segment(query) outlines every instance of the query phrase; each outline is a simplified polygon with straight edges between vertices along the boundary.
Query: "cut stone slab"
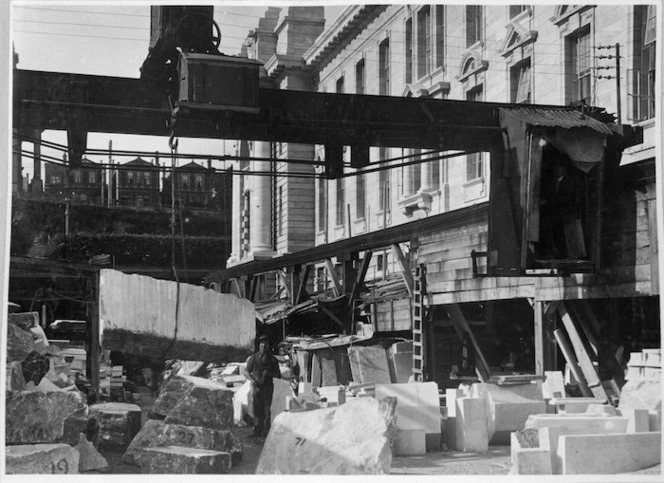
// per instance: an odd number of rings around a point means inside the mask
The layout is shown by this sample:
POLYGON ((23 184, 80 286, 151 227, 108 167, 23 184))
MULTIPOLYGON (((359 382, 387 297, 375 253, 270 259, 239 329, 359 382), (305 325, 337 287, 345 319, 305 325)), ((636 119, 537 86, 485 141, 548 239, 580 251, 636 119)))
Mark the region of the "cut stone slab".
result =
POLYGON ((424 429, 428 443, 427 450, 436 450, 440 449, 440 435, 441 417, 437 383, 433 382, 400 384, 376 384, 375 389, 375 398, 381 400, 387 397, 397 397, 397 430, 424 429))
POLYGON ((524 448, 515 451, 512 462, 512 468, 511 473, 517 475, 552 475, 551 458, 550 453, 547 449, 539 448, 524 448))
POLYGON ((622 417, 627 417, 629 421, 626 430, 627 433, 637 433, 650 431, 649 411, 646 409, 624 409, 620 410, 622 417))
POLYGON ((619 409, 644 409, 662 411, 662 387, 660 381, 628 381, 621 389, 619 409))
POLYGON ((539 447, 548 451, 551 458, 551 464, 552 474, 561 474, 562 468, 562 461, 558 453, 558 444, 560 436, 569 434, 568 428, 564 426, 553 426, 551 427, 543 427, 538 430, 525 430, 528 431, 538 431, 539 441, 539 447))
POLYGON ((255 333, 256 312, 253 302, 230 294, 219 293, 201 286, 156 279, 142 275, 125 273, 111 269, 101 269, 99 276, 99 293, 101 344, 104 349, 114 350, 161 359, 199 360, 213 362, 243 361, 251 354, 255 333), (173 337, 174 327, 177 327, 177 338, 173 337))
POLYGON ((342 404, 346 402, 346 397, 345 388, 342 386, 334 386, 330 387, 321 387, 317 388, 318 393, 321 397, 326 399, 329 407, 332 405, 338 405, 342 404))
POLYGON ((6 443, 13 444, 57 443, 62 442, 73 445, 78 444, 80 433, 85 432, 88 421, 88 408, 85 395, 78 391, 55 391, 51 392, 31 391, 6 391, 6 443))
POLYGON ((276 418, 265 442, 256 470, 256 474, 333 474, 337 475, 354 474, 389 474, 392 460, 391 444, 396 440, 395 420, 397 399, 390 398, 380 401, 370 397, 348 400, 346 404, 331 408, 296 413, 284 412, 276 418))
POLYGON ((152 408, 152 412, 165 418, 171 410, 175 407, 185 394, 194 385, 197 380, 203 378, 196 378, 191 376, 173 375, 166 383, 161 390, 152 408))
POLYGON ((376 345, 374 346, 353 346, 348 348, 348 353, 353 379, 357 383, 391 384, 391 379, 387 359, 386 351, 382 346, 376 345))
POLYGON ((82 433, 79 437, 79 444, 74 447, 79 452, 79 461, 78 472, 81 473, 88 471, 107 468, 108 464, 105 458, 101 456, 92 443, 87 440, 85 436, 82 433))
POLYGON ((563 374, 561 371, 545 371, 546 380, 542 386, 543 395, 544 399, 562 398, 566 397, 563 374))
POLYGON ((172 446, 186 447, 230 453, 233 457, 233 464, 238 463, 242 455, 242 447, 230 430, 216 430, 202 427, 167 424, 163 421, 157 420, 148 420, 130 444, 122 458, 125 463, 138 466, 141 453, 148 448, 172 446))
POLYGON ((22 365, 19 361, 7 362, 6 373, 6 391, 21 391, 25 388, 26 382, 23 375, 22 369, 22 365))
POLYGON ((144 474, 227 474, 231 467, 231 455, 227 453, 195 448, 168 446, 169 447, 150 448, 146 449, 140 459, 140 465, 144 474))
POLYGON ((585 414, 595 416, 617 416, 618 413, 615 407, 610 405, 604 404, 590 404, 586 409, 585 414))
POLYGON ((576 416, 564 415, 550 415, 531 415, 526 422, 526 428, 536 428, 558 426, 566 426, 572 435, 581 434, 606 434, 625 433, 629 420, 625 417, 576 416))
POLYGON ((448 417, 443 420, 443 432, 444 442, 448 450, 458 451, 458 446, 456 438, 456 417, 448 417))
POLYGON ((6 474, 77 474, 79 465, 79 453, 71 445, 59 443, 61 444, 35 444, 8 446, 5 447, 6 459, 6 474))
POLYGON ((559 442, 558 453, 562 459, 562 474, 614 474, 640 470, 654 465, 661 464, 662 433, 649 433, 641 433, 598 435, 569 435, 561 436, 559 442))
POLYGON ((485 400, 478 398, 470 398, 464 397, 456 400, 457 405, 456 412, 456 437, 458 450, 465 452, 478 452, 480 453, 488 451, 488 433, 486 421, 486 409, 485 400))
POLYGON ((448 417, 456 417, 456 398, 461 397, 457 389, 453 389, 447 388, 446 391, 446 404, 448 417))
POLYGON ((90 414, 88 426, 88 436, 96 448, 114 451, 124 451, 141 429, 141 408, 134 404, 112 402, 110 403, 103 403, 90 406, 90 414))
POLYGON ((230 429, 233 425, 233 398, 234 392, 221 383, 201 378, 191 378, 196 379, 190 388, 169 412, 163 422, 169 424, 180 424, 190 426, 200 426, 218 430, 230 429))
POLYGON ((398 428, 396 438, 395 455, 400 456, 413 456, 426 454, 426 446, 425 431, 421 429, 399 430, 398 428))
POLYGON ((339 384, 335 357, 331 349, 324 349, 316 352, 320 362, 321 372, 321 386, 335 386, 339 384))
POLYGON ((412 342, 398 342, 391 345, 387 352, 390 373, 393 383, 407 383, 412 373, 412 359, 413 347, 412 342))
POLYGON ((7 349, 6 358, 7 362, 12 362, 14 361, 23 362, 29 354, 35 350, 35 345, 31 333, 14 324, 7 324, 7 349))

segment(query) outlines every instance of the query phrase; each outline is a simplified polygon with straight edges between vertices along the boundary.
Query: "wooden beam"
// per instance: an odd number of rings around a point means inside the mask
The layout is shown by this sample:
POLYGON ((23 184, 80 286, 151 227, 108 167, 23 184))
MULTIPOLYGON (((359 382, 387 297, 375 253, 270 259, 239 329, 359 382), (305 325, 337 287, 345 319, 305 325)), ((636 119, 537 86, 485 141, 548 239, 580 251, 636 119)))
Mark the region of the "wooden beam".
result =
POLYGON ((413 279, 412 272, 399 245, 397 244, 392 244, 392 251, 400 267, 403 279, 409 294, 412 298, 413 294, 413 287, 414 283, 413 279))
POLYGON ((283 270, 278 270, 277 272, 278 276, 282 283, 282 286, 287 294, 288 299, 292 301, 292 292, 291 292, 287 277, 283 270))
POLYGON ((255 275, 257 276, 251 276, 250 279, 250 285, 249 300, 253 302, 256 300, 257 289, 260 275, 255 275))
POLYGON ((344 325, 342 321, 337 317, 328 309, 320 304, 319 308, 320 307, 321 311, 330 317, 334 322, 338 324, 341 329, 344 329, 344 325))
POLYGON ((593 397, 593 393, 588 386, 585 378, 580 368, 576 357, 564 332, 559 329, 553 330, 553 332, 557 342, 570 369, 575 378, 579 382, 579 387, 584 397, 593 397))
POLYGON ((558 308, 558 312, 561 318, 563 324, 568 335, 581 369, 585 377, 589 387, 595 397, 609 399, 604 389, 590 358, 587 353, 570 315, 564 305, 561 304, 558 308))
POLYGON ((550 317, 554 315, 556 313, 558 306, 561 303, 558 301, 552 301, 547 303, 546 302, 544 309, 544 314, 546 317, 550 317))
POLYGON ((372 251, 367 251, 361 262, 361 264, 358 271, 357 276, 350 293, 348 303, 348 307, 352 308, 354 300, 356 299, 359 293, 361 285, 363 284, 372 256, 372 251))
POLYGON ((305 296, 307 293, 306 288, 309 277, 311 272, 312 266, 311 264, 306 264, 304 268, 304 272, 300 278, 299 286, 296 292, 295 301, 295 305, 296 305, 303 301, 305 296))
POLYGON ((545 367, 545 356, 544 354, 545 338, 544 319, 543 314, 544 310, 542 301, 535 301, 533 306, 534 316, 534 332, 535 354, 535 371, 536 375, 544 375, 545 367))
POLYGON ((100 308, 100 274, 98 271, 92 275, 90 281, 93 286, 93 303, 91 304, 90 331, 89 351, 88 356, 90 360, 90 372, 88 376, 91 382, 91 386, 95 396, 95 402, 99 401, 100 393, 100 371, 101 349, 101 339, 100 330, 101 320, 99 306, 100 308))
MULTIPOLYGON (((476 357, 476 367, 478 370, 482 382, 487 382, 490 377, 490 369, 488 363, 487 363, 470 327, 458 304, 450 304, 446 306, 449 316, 458 323, 463 332, 468 334, 474 349, 476 357)), ((463 336, 461 336, 461 340, 463 341, 463 336)))
POLYGON ((245 298, 244 294, 244 290, 243 290, 241 285, 239 282, 238 278, 232 278, 232 283, 235 287, 236 293, 240 298, 245 298))
POLYGON ((332 281, 334 293, 335 297, 338 297, 341 293, 341 285, 338 278, 336 270, 330 258, 326 258, 325 263, 328 273, 332 281))
POLYGON ((599 325, 593 313, 594 324, 591 323, 591 318, 586 314, 591 310, 586 310, 582 301, 569 301, 565 302, 561 302, 573 318, 581 328, 589 344, 592 358, 596 358, 598 355, 598 348, 595 334, 599 334, 599 325))

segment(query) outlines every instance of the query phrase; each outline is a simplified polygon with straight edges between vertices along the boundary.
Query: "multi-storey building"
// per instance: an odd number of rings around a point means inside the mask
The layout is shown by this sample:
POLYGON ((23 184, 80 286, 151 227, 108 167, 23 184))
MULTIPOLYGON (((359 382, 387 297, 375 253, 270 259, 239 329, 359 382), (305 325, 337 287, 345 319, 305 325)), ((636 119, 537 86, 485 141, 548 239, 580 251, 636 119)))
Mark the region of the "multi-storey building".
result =
MULTIPOLYGON (((371 233, 441 215, 467 212, 466 220, 425 233, 413 233, 410 241, 374 254, 366 277, 371 279, 425 265, 429 275, 427 354, 437 355, 426 363, 441 383, 446 383, 456 338, 449 320, 467 319, 488 354, 501 330, 512 342, 534 340, 538 372, 555 365, 553 334, 541 324, 552 316, 542 305, 576 298, 605 320, 602 337, 646 345, 658 343, 658 294, 654 178, 657 125, 655 117, 656 48, 656 7, 652 5, 432 5, 356 5, 346 8, 326 30, 317 32, 322 18, 316 7, 268 11, 248 40, 248 56, 264 62, 263 86, 333 93, 360 94, 520 104, 601 106, 616 116, 615 124, 628 123, 643 128, 643 141, 622 151, 621 176, 640 186, 637 195, 621 185, 613 196, 599 195, 607 207, 623 211, 611 218, 596 205, 592 226, 605 228, 603 239, 596 239, 600 229, 584 227, 586 237, 595 236, 595 274, 542 278, 522 276, 477 278, 485 266, 469 252, 486 253, 488 236, 486 208, 493 180, 510 174, 491 172, 492 160, 486 151, 451 157, 442 145, 439 152, 372 146, 369 161, 386 169, 367 173, 349 167, 352 146, 343 152, 346 176, 336 179, 279 177, 286 170, 323 175, 324 147, 260 142, 245 145, 246 152, 263 159, 237 166, 248 173, 239 180, 233 195, 234 211, 232 266, 371 233), (275 162, 272 178, 251 175, 252 171, 267 171, 263 158, 308 159, 315 167, 275 162), (615 248, 623 243, 631 256, 618 255, 615 248), (406 161, 422 161, 391 168, 406 161), (625 316, 638 322, 624 323, 625 316)), ((413 299, 405 289, 398 300, 373 300, 375 329, 388 332, 413 330, 413 299)), ((338 286, 329 263, 316 265, 317 287, 338 286)), ((512 344, 507 352, 519 352, 525 348, 512 344)), ((501 356, 493 356, 490 365, 499 365, 501 356)), ((336 258, 342 264, 345 253, 336 258)))
MULTIPOLYGON (((206 168, 202 165, 192 161, 184 165, 175 168, 175 199, 179 202, 188 207, 201 208, 212 207, 213 203, 213 199, 220 188, 218 185, 221 178, 225 179, 225 175, 219 174, 215 174, 211 167, 206 168)), ((172 174, 169 171, 165 176, 162 197, 166 204, 170 206, 172 190, 171 181, 172 174)))
POLYGON ((128 206, 150 206, 155 207, 159 206, 160 196, 159 175, 160 173, 159 166, 138 157, 128 162, 123 164, 122 168, 117 170, 114 176, 118 181, 116 188, 117 201, 119 205, 128 206))
POLYGON ((102 168, 96 163, 84 157, 80 167, 72 169, 65 166, 50 163, 46 163, 45 168, 45 178, 44 191, 48 194, 59 197, 68 197, 74 201, 87 202, 96 202, 102 198, 102 168))

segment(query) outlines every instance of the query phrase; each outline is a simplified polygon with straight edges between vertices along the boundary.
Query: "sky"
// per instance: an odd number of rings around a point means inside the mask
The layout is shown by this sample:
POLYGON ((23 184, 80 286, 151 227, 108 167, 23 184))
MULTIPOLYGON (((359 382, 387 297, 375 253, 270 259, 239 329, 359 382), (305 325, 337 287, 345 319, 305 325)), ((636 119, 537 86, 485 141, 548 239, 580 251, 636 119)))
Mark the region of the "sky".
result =
MULTIPOLYGON (((79 0, 59 1, 12 0, 11 20, 13 45, 19 57, 18 69, 138 78, 140 74, 139 68, 148 54, 150 30, 150 2, 121 0, 101 2, 79 0)), ((227 55, 237 55, 248 32, 257 26, 258 20, 268 8, 268 3, 258 6, 247 7, 220 1, 215 3, 214 17, 220 28, 222 38, 219 51, 227 55)), ((134 150, 169 153, 168 138, 90 133, 88 137, 88 148, 107 149, 111 139, 115 150, 134 150)), ((190 154, 233 154, 234 141, 179 139, 179 152, 190 154)), ((327 22, 333 21, 345 7, 339 2, 335 4, 328 1, 325 5, 327 22)), ((64 132, 45 131, 43 139, 61 144, 67 144, 64 132)), ((25 174, 32 176, 32 161, 26 158, 23 163, 25 174)), ((61 153, 43 148, 41 153, 61 158, 61 153)), ((32 151, 31 143, 24 143, 23 149, 32 151)), ((126 162, 132 158, 123 158, 119 162, 126 162)), ((91 161, 102 161, 91 156, 91 161)), ((255 5, 259 2, 243 2, 255 5)))

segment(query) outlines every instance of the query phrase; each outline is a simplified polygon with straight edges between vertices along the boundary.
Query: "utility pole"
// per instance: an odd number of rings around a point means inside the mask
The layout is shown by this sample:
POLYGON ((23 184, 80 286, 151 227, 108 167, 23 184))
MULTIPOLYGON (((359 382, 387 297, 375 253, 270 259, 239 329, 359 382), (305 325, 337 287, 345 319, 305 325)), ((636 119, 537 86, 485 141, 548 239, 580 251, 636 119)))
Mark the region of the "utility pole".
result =
POLYGON ((611 60, 615 58, 615 66, 599 66, 594 68, 598 70, 608 70, 615 69, 615 76, 611 75, 598 75, 596 79, 608 79, 606 80, 615 79, 616 81, 616 108, 617 124, 622 124, 621 99, 620 65, 620 44, 618 43, 612 45, 600 45, 596 47, 597 50, 614 49, 615 55, 596 55, 595 59, 604 59, 611 60))

